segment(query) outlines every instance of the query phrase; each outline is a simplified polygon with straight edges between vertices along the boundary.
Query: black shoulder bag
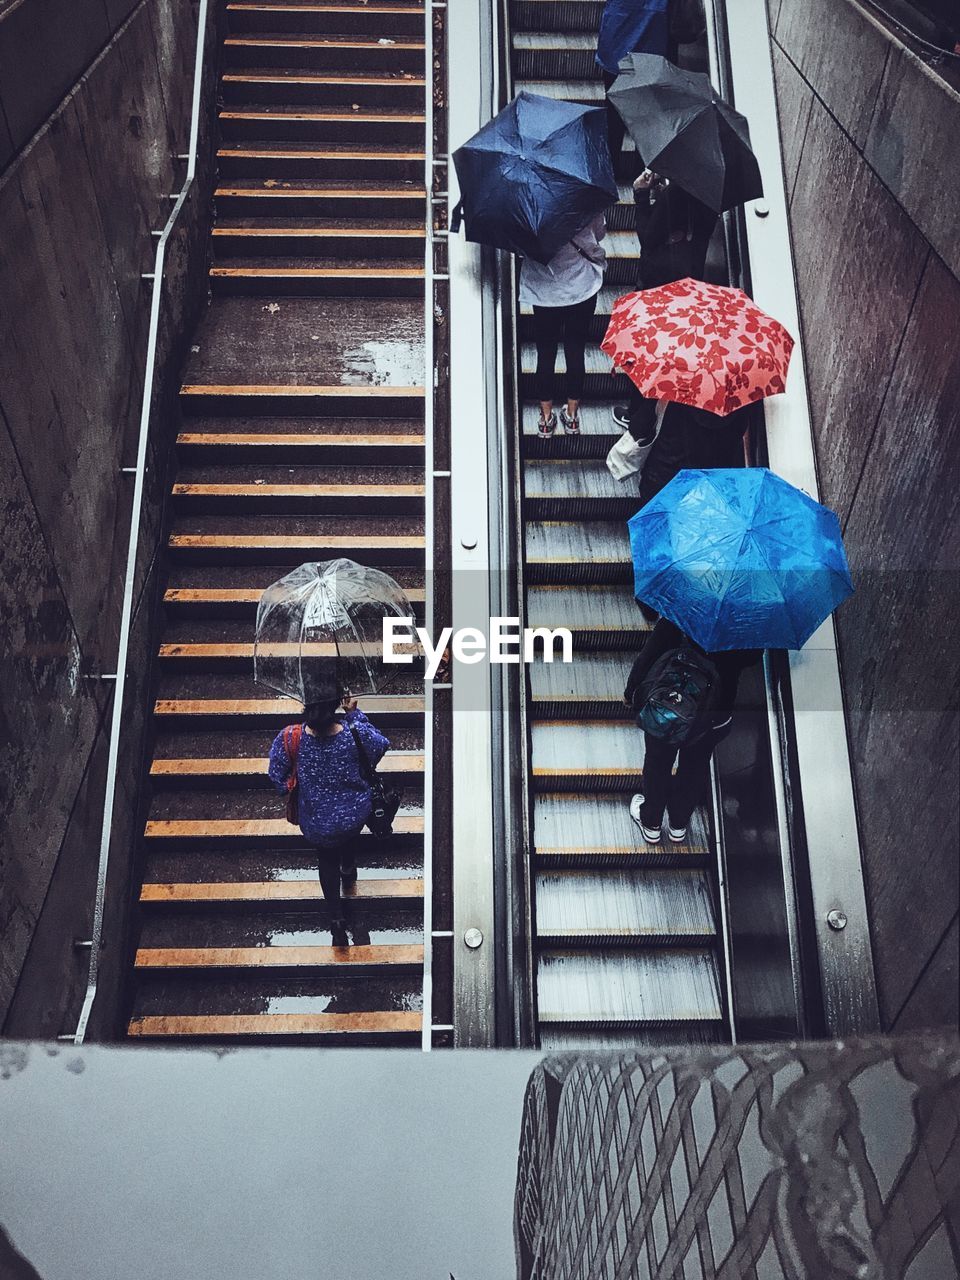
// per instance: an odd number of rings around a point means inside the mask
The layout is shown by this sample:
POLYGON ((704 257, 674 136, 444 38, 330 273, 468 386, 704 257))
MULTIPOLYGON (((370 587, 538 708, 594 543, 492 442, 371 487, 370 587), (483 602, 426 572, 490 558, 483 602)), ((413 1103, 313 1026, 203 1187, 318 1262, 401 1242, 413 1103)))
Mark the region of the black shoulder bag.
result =
POLYGON ((393 822, 400 805, 400 796, 398 792, 386 790, 378 773, 371 765, 359 734, 353 724, 348 724, 357 749, 361 775, 371 788, 373 805, 370 815, 365 824, 374 836, 382 839, 392 835, 393 822))

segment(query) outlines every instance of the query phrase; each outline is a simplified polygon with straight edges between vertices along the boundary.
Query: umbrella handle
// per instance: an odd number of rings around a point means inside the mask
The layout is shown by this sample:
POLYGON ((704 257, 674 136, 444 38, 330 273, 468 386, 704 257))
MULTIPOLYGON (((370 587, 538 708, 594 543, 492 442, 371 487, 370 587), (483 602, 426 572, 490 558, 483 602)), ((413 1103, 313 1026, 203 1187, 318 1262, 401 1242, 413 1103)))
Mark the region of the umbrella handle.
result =
POLYGON ((461 226, 463 215, 463 202, 461 198, 457 203, 452 210, 449 229, 454 234, 459 233, 461 226))

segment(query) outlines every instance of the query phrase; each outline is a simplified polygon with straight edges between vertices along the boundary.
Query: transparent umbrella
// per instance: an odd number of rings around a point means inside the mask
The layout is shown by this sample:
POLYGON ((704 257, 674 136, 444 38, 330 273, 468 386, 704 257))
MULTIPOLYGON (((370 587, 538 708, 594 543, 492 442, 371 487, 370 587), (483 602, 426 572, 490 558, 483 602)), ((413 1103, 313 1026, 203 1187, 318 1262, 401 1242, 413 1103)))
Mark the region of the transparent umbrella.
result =
POLYGON ((393 675, 408 668, 382 662, 382 624, 384 617, 412 618, 415 610, 401 587, 389 575, 343 557, 330 561, 304 563, 264 590, 258 606, 254 652, 254 681, 307 704, 339 696, 344 688, 358 695, 380 692, 393 675))

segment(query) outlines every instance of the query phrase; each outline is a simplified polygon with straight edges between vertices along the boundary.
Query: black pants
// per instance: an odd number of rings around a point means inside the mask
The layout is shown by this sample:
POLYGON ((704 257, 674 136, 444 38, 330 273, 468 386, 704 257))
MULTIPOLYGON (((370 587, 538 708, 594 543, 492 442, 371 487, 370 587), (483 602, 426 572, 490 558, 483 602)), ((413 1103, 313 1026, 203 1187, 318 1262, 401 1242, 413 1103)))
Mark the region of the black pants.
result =
POLYGON ((706 800, 710 787, 709 765, 715 746, 729 733, 729 720, 691 744, 677 747, 649 734, 644 733, 645 751, 642 776, 644 802, 640 809, 642 821, 650 827, 659 827, 666 811, 671 825, 676 828, 686 828, 695 808, 706 800), (672 775, 673 764, 677 761, 677 773, 672 775))
POLYGON ((535 398, 541 401, 553 401, 556 359, 559 346, 563 341, 566 364, 566 376, 563 400, 578 400, 582 398, 585 379, 585 348, 589 333, 590 321, 595 311, 597 293, 584 301, 570 306, 551 307, 534 305, 534 328, 537 351, 537 365, 535 379, 535 398))
POLYGON ((357 844, 355 835, 349 835, 340 843, 334 846, 317 847, 318 875, 325 903, 332 918, 339 919, 343 914, 341 894, 341 875, 355 873, 357 844))

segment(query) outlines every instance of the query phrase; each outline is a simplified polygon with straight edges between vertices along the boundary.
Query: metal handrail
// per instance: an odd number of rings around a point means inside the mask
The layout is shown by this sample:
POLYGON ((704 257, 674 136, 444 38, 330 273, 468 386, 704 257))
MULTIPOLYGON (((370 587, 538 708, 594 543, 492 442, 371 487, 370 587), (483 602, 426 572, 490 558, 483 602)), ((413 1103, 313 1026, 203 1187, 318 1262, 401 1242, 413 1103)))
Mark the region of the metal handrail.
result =
MULTIPOLYGON (((425 141, 424 145, 425 223, 424 274, 424 393, 425 595, 425 625, 431 629, 435 626, 433 573, 435 534, 434 490, 435 478, 434 403, 435 389, 434 366, 434 212, 433 208, 434 132, 434 58, 433 23, 434 13, 446 7, 442 0, 424 4, 425 105, 424 110, 425 141)), ((432 1005, 433 884, 433 680, 424 679, 424 768, 423 785, 424 807, 423 842, 423 963, 421 1045, 423 1051, 431 1051, 433 1026, 432 1005)))
POLYGON ((139 546, 147 452, 154 386, 164 264, 167 244, 195 180, 208 6, 208 0, 200 0, 194 71, 190 134, 185 178, 166 223, 158 238, 152 283, 150 313, 131 518, 112 709, 105 795, 87 984, 75 1033, 65 1036, 79 1046, 83 1041, 98 988, 100 950, 102 943, 105 893, 115 808, 120 741, 123 724, 123 694, 127 672, 137 561, 139 546))

